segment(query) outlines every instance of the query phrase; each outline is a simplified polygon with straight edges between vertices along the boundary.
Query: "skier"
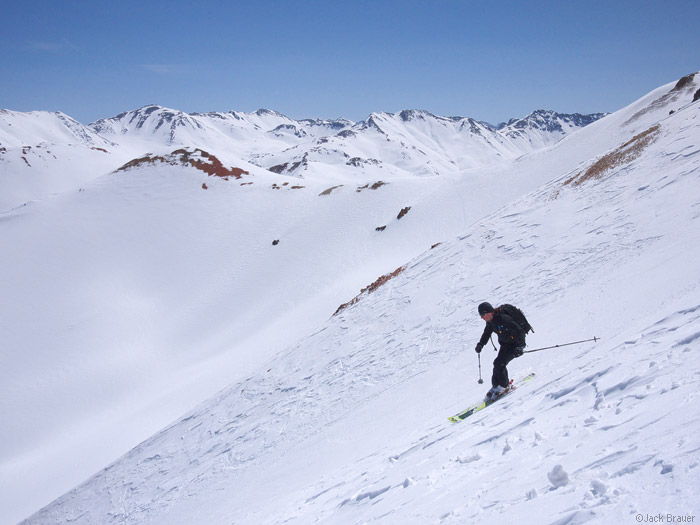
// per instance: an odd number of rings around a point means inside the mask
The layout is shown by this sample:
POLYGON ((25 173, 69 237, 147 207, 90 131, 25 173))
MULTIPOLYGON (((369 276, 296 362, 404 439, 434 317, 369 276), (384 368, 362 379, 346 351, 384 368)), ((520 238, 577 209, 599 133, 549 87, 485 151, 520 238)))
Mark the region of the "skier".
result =
POLYGON ((506 366, 513 359, 522 355, 526 345, 525 340, 526 332, 514 319, 499 308, 494 309, 492 305, 487 302, 482 302, 478 307, 479 316, 487 323, 482 336, 476 346, 475 351, 479 354, 488 341, 492 333, 497 332, 500 346, 497 356, 493 363, 492 387, 486 394, 486 400, 494 400, 506 391, 509 386, 509 378, 506 366))

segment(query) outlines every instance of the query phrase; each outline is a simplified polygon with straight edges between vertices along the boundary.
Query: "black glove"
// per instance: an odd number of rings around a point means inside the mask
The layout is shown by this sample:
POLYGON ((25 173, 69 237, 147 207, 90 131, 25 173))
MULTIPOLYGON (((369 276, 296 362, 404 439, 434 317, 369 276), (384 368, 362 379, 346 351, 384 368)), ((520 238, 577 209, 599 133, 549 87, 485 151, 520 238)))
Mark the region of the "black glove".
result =
POLYGON ((515 347, 513 353, 516 358, 522 356, 524 352, 526 346, 524 343, 515 347))
POLYGON ((475 349, 476 353, 480 353, 482 350, 484 345, 483 344, 479 342, 476 346, 475 349))

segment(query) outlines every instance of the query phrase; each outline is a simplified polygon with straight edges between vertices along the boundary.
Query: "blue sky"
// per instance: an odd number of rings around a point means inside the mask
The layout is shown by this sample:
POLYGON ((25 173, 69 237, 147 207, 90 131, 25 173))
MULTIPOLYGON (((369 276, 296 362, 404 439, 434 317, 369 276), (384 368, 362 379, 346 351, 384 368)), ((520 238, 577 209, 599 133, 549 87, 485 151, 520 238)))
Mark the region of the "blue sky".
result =
POLYGON ((85 123, 153 103, 189 112, 274 109, 294 118, 346 118, 360 121, 375 111, 394 112, 415 107, 448 116, 467 116, 495 123, 542 108, 565 112, 615 111, 657 87, 700 69, 700 0, 624 1, 373 0, 146 1, 26 1, 3 2, 0 41, 0 108, 22 111, 40 110, 61 111, 85 123))

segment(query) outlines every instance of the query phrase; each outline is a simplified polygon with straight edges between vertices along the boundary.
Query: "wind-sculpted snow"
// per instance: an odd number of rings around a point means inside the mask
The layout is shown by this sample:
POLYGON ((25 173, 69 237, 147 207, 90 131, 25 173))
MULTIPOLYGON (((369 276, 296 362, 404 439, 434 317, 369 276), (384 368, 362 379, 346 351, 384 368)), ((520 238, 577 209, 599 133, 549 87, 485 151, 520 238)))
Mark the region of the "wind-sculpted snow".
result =
MULTIPOLYGON (((700 520, 696 489, 700 483, 699 341, 700 311, 700 210, 696 194, 700 181, 700 104, 694 103, 650 123, 652 111, 639 118, 634 127, 604 142, 610 129, 597 122, 598 152, 575 162, 567 156, 593 145, 565 142, 542 158, 520 161, 508 174, 517 185, 516 171, 557 166, 548 179, 484 213, 454 237, 406 262, 402 271, 257 367, 246 379, 240 379, 29 519, 28 523, 503 523, 619 523, 644 521, 658 515, 700 520), (537 331, 527 337, 530 349, 598 335, 601 341, 528 354, 508 365, 514 378, 536 370, 533 381, 460 424, 448 424, 447 417, 483 396, 486 385, 478 385, 477 357, 473 349, 484 327, 475 309, 483 299, 522 307, 537 331), (565 182, 642 131, 658 124, 657 137, 637 154, 609 167, 602 179, 590 178, 573 187, 565 182)), ((619 123, 659 96, 655 93, 610 121, 619 123)), ((481 361, 487 381, 492 353, 484 349, 481 361)), ((429 211, 436 215, 449 199, 443 193, 429 211)), ((422 216, 418 205, 400 224, 422 216)))

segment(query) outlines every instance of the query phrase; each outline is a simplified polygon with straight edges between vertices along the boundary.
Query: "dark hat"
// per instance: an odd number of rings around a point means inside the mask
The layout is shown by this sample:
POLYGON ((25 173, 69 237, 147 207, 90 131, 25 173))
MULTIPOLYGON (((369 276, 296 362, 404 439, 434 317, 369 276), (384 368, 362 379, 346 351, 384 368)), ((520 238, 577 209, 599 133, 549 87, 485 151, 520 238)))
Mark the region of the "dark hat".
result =
POLYGON ((495 311, 491 304, 487 302, 482 302, 484 303, 479 304, 478 309, 479 316, 482 316, 487 313, 491 313, 495 311))

